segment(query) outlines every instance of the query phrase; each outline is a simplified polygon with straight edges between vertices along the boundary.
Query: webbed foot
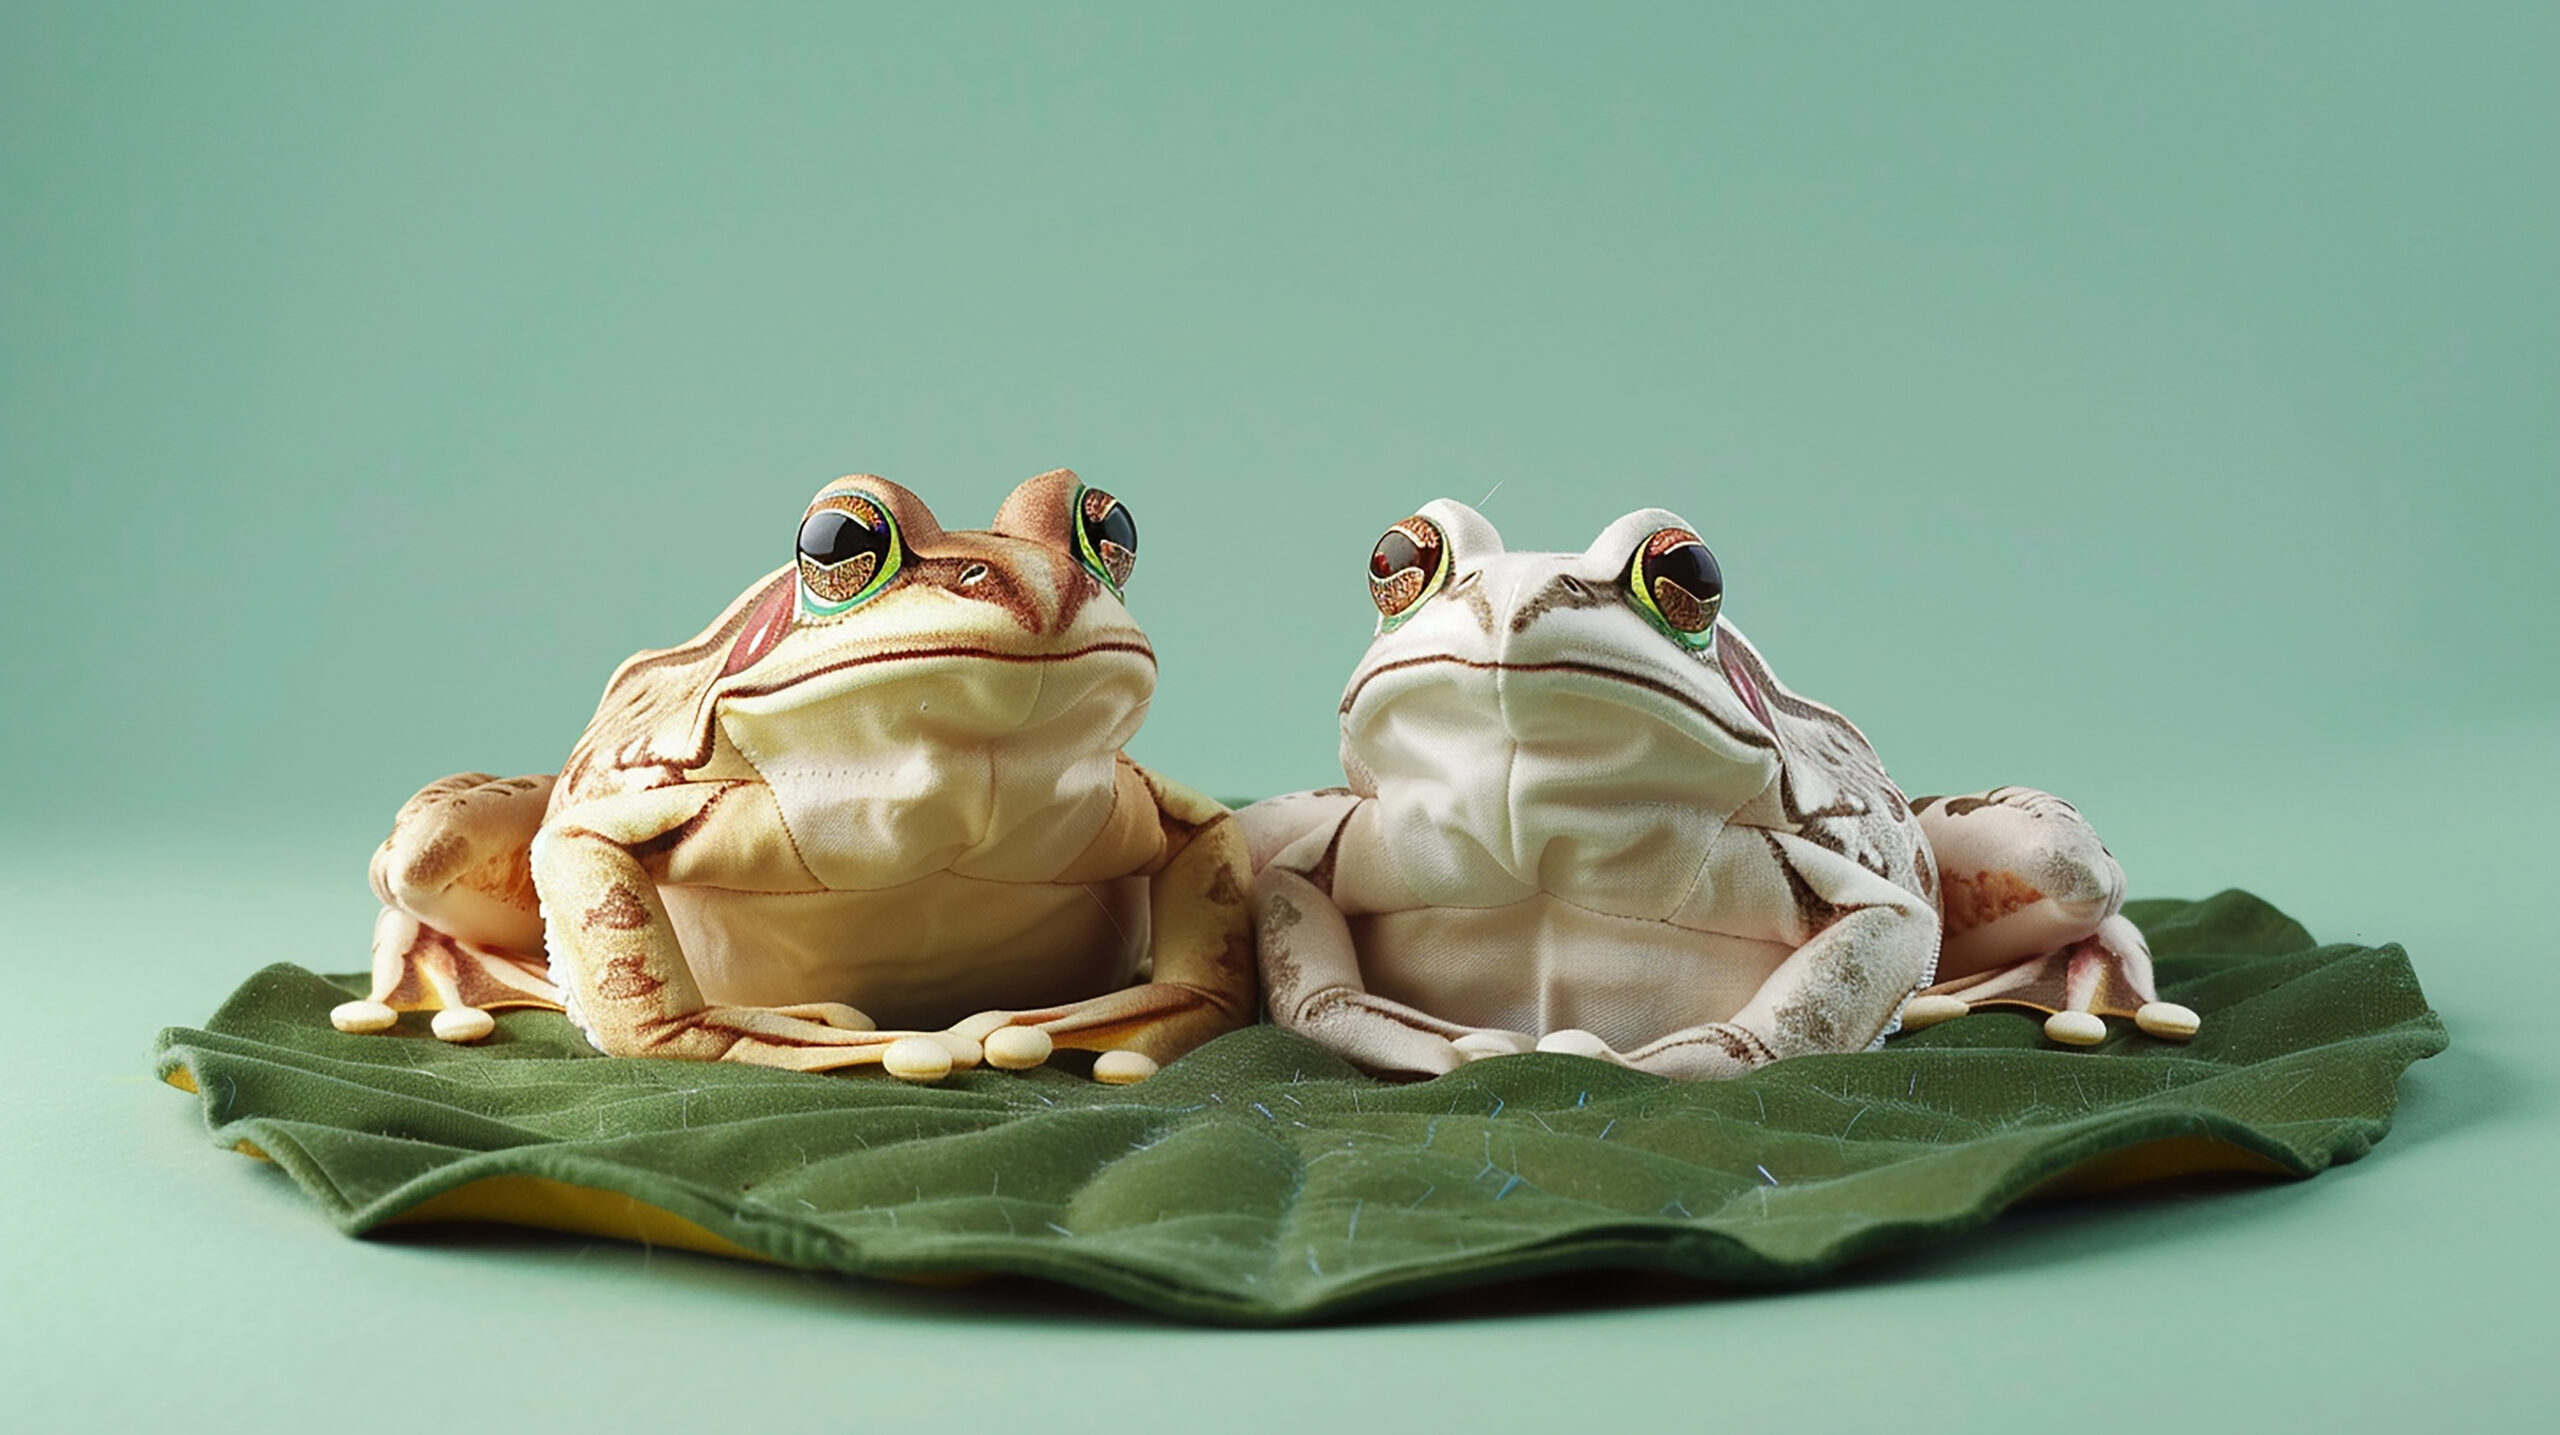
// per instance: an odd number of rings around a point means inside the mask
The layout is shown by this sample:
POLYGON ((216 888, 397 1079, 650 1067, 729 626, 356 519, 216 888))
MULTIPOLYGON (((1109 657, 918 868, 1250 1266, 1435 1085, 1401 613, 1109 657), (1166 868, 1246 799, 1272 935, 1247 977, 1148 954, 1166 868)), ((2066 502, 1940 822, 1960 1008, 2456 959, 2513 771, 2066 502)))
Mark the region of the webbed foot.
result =
POLYGON ((633 1054, 666 1054, 817 1073, 875 1065, 901 1081, 928 1084, 979 1065, 983 1052, 978 1042, 955 1032, 875 1031, 861 1012, 839 1004, 809 1004, 785 1008, 713 1007, 683 1020, 681 1030, 668 1033, 665 1052, 633 1054))
POLYGON ((1939 994, 1924 994, 1912 998, 1906 1005, 1902 1014, 1901 1029, 1906 1032, 1919 1030, 1969 1014, 1972 1009, 1971 1004, 1961 998, 1939 994))
POLYGON ((2057 951, 1945 983, 1913 998, 1904 1011, 1903 1030, 1916 1030, 1983 1008, 2003 1007, 2044 1014, 2043 1034, 2058 1046, 2087 1047, 2101 1044, 2109 1034, 2105 1018, 2130 1018, 2139 1030, 2155 1039, 2184 1042, 2197 1034, 2202 1018, 2190 1008, 2158 999, 2153 989, 2147 946, 2132 924, 2120 916, 2109 916, 2093 935, 2057 951))
POLYGON ((433 1011, 432 1032, 443 1041, 465 1043, 481 1040, 495 1029, 494 1008, 529 1007, 559 1010, 562 1005, 542 960, 448 935, 395 908, 386 908, 378 918, 374 938, 374 982, 370 996, 338 1005, 330 1013, 331 1024, 344 1033, 367 1034, 389 1031, 404 1011, 433 1011))
POLYGON ((1902 1029, 1917 1030, 1987 1006, 2017 1008, 2046 1015, 2044 1034, 2057 1045, 2086 1048, 2106 1040, 2106 1018, 2131 1018, 2140 1030, 2158 1039, 2182 1041, 2194 1036, 2201 1022, 2193 1010, 2157 999, 2147 941, 2120 912, 2125 889, 2124 873, 2084 818, 2068 802, 2031 788, 2004 787, 1962 797, 1917 799, 1911 806, 1939 861, 1942 937, 1939 982, 1905 1005, 1902 1029))
POLYGON ((373 987, 366 998, 341 1004, 330 1013, 333 1026, 348 1033, 390 1031, 403 1011, 433 1012, 432 1031, 441 1040, 460 1043, 481 1040, 495 1029, 492 1009, 516 1007, 562 1008, 559 992, 551 985, 527 852, 555 781, 548 776, 503 779, 467 772, 432 783, 405 803, 370 865, 371 883, 385 906, 373 932, 373 987))

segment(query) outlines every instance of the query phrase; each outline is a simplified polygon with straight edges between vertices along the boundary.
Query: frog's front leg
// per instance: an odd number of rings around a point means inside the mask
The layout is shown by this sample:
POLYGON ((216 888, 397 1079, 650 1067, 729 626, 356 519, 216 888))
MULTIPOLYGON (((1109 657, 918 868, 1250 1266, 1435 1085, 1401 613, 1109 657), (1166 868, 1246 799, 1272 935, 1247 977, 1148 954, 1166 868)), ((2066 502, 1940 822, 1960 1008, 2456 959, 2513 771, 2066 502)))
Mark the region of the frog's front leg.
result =
POLYGON ((1905 1015, 1905 1028, 1921 1028, 1983 1006, 2011 1006, 2049 1014, 2044 1031, 2055 1042, 2084 1047, 2105 1039, 2105 1016, 2128 1017, 2152 1036, 2184 1041, 2198 1030, 2199 1018, 2190 1008, 2158 1000, 2147 942, 2120 911, 2126 887, 2122 870, 2075 808, 2052 795, 2028 788, 2004 787, 1960 797, 1926 797, 1911 804, 1940 864, 1945 940, 1937 984, 1913 1000, 1905 1015))
POLYGON ((1354 937, 1331 887, 1342 831, 1358 804, 1348 792, 1326 792, 1263 801, 1243 813, 1257 867, 1255 899, 1265 1001, 1274 1023, 1308 1036, 1370 1071, 1427 1076, 1445 1074, 1477 1058, 1531 1051, 1536 1039, 1521 1033, 1481 1029, 1446 1020, 1369 991, 1354 937))
POLYGON ((548 775, 500 779, 485 773, 465 773, 434 782, 404 804, 370 866, 371 883, 384 904, 373 937, 373 985, 368 997, 334 1007, 330 1019, 342 1032, 367 1033, 388 1030, 405 1011, 432 1011, 434 1035, 449 1041, 475 1041, 495 1028, 490 1009, 517 1007, 561 1008, 558 992, 547 979, 539 917, 528 855, 555 781, 548 775))
POLYGON ((1862 1051, 1875 1043, 1915 988, 1927 979, 1937 952, 1938 922, 1925 900, 1844 855, 1794 833, 1733 826, 1711 854, 1707 882, 1730 912, 1758 910, 1736 934, 1789 942, 1794 948, 1733 1017, 1671 1033, 1623 1054, 1609 1051, 1586 1032, 1551 1032, 1539 1046, 1617 1059, 1636 1068, 1685 1079, 1730 1077, 1789 1056, 1862 1051))
POLYGON ((853 1008, 824 1003, 772 1008, 715 1005, 705 1000, 657 891, 660 880, 775 891, 776 874, 795 869, 771 792, 758 782, 683 783, 606 797, 571 806, 546 822, 533 844, 532 866, 545 914, 552 970, 563 986, 570 1013, 598 1049, 612 1055, 732 1061, 806 1071, 877 1064, 901 1079, 933 1080, 979 1059, 977 1044, 945 1033, 871 1030, 869 1019, 853 1008))
POLYGON ((1267 1001, 1274 1024, 1304 1034, 1370 1071, 1435 1076, 1457 1069, 1474 1057, 1526 1048, 1511 1045, 1498 1052, 1461 1045, 1477 1032, 1367 991, 1348 923, 1329 893, 1302 874, 1277 865, 1265 869, 1256 880, 1261 956, 1267 1001))
POLYGON ((1100 996, 1037 1010, 984 1012, 956 1026, 955 1034, 982 1042, 989 1064, 1017 1070, 1039 1065, 1058 1047, 1097 1052, 1094 1079, 1118 1085, 1145 1079, 1164 1063, 1252 1019, 1256 997, 1250 873, 1245 835, 1231 812, 1211 799, 1123 761, 1120 799, 1136 815, 1152 810, 1162 842, 1149 885, 1150 972, 1147 981, 1100 996))

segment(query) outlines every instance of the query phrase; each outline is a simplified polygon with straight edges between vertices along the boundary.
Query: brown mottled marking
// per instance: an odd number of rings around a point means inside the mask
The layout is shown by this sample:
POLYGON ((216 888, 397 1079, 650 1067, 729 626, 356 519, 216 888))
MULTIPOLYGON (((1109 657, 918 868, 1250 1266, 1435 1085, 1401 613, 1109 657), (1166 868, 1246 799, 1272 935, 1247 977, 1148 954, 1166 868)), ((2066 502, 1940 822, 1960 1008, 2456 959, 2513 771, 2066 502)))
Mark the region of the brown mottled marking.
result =
POLYGON ((1308 882, 1329 896, 1333 893, 1339 854, 1348 825, 1350 813, 1346 813, 1336 824, 1334 832, 1319 860, 1307 874, 1308 882))
POLYGON ((608 960, 596 983, 598 994, 617 1000, 641 1001, 654 997, 664 986, 664 981, 647 971, 645 958, 625 954, 608 960))
POLYGON ((1548 611, 1563 609, 1583 609, 1614 606, 1619 600, 1613 591, 1584 581, 1567 574, 1557 574, 1527 600, 1516 608, 1510 623, 1511 632, 1523 633, 1548 611))
POLYGON ((1489 600, 1485 597, 1476 573, 1471 572, 1464 575, 1447 591, 1448 595, 1460 599, 1475 618, 1483 633, 1491 637, 1495 624, 1494 615, 1489 600))
MULTIPOLYGON (((1166 838, 1166 859, 1181 851, 1207 823, 1193 821, 1178 814, 1167 803, 1161 782, 1154 774, 1141 767, 1137 769, 1159 814, 1160 823, 1166 838)), ((1212 821, 1228 819, 1231 814, 1222 809, 1212 821)))
POLYGON ((403 883, 413 889, 432 891, 440 890, 458 874, 470 855, 470 844, 459 833, 447 832, 436 837, 411 857, 403 871, 403 883))
POLYGON ((1817 893, 1800 872, 1774 834, 1758 829, 1757 834, 1768 848, 1771 859, 1786 880, 1799 922, 1808 940, 1828 928, 1850 912, 1861 909, 1835 903, 1817 893))
POLYGON ((585 912, 582 919, 588 926, 627 931, 644 929, 652 924, 652 915, 641 895, 626 885, 617 884, 609 888, 602 901, 585 912))
POLYGON ((538 898, 532 872, 529 846, 502 843, 480 863, 462 876, 458 885, 529 913, 538 909, 538 898))
POLYGON ((1714 1029, 1723 1040, 1727 1050, 1738 1057, 1755 1065, 1764 1065, 1779 1059, 1777 1050, 1748 1029, 1726 1023, 1717 1025, 1714 1029))
POLYGON ((1274 976, 1266 985, 1275 988, 1295 988, 1302 973, 1291 949, 1290 931, 1304 918, 1303 912, 1285 896, 1275 896, 1269 901, 1259 932, 1261 961, 1274 976))
POLYGON ((1220 905, 1234 905, 1249 899, 1249 893, 1237 878, 1232 866, 1222 865, 1215 870, 1205 894, 1206 901, 1220 905))
POLYGON ((2060 799, 2037 793, 2033 790, 2004 785, 1979 796, 1965 796, 1947 800, 1945 811, 1949 817, 1962 817, 1982 808, 1997 806, 2015 808, 2040 819, 2044 814, 2038 810, 2034 799, 2040 795, 2069 810, 2076 811, 2060 799))
POLYGON ((1945 894, 1942 906, 1946 932, 1953 936, 1987 924, 2045 899, 2046 894, 2014 872, 1997 870, 1970 875, 1943 873, 1945 894))
POLYGON ((1852 1043, 1840 1025, 1835 1002, 1823 999, 1812 992, 1806 992, 1779 1008, 1773 1016, 1780 1035, 1800 1050, 1839 1051, 1851 1049, 1852 1043))
POLYGON ((1257 957, 1256 946, 1249 929, 1229 932, 1222 945, 1217 960, 1217 967, 1221 972, 1249 978, 1256 971, 1257 957))

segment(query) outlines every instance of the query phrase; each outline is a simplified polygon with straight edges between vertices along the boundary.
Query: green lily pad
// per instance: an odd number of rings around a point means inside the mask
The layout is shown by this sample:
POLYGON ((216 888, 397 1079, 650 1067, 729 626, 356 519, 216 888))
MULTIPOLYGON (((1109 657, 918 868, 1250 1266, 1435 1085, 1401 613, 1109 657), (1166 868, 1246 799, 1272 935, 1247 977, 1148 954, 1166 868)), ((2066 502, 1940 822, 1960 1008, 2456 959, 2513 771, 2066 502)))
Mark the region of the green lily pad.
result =
POLYGON ((162 1076, 197 1093, 219 1142, 275 1161, 351 1234, 406 1220, 487 1219, 618 1235, 863 1276, 1001 1271, 1062 1281, 1179 1317, 1235 1324, 1284 1324, 1458 1287, 1566 1270, 1650 1268, 1751 1285, 1807 1283, 1861 1257, 1973 1230, 2022 1197, 2209 1168, 2305 1176, 2364 1153, 2387 1131, 2399 1074, 2447 1041, 2398 947, 2317 946, 2301 927, 2251 895, 2229 892, 2203 902, 2138 902, 2128 912, 2153 940, 2164 995, 2204 1014, 2203 1032, 2184 1047, 2121 1031, 2086 1052, 2048 1047, 2032 1017, 1990 1011, 1897 1039, 1879 1053, 1792 1059, 1733 1082, 1678 1084, 1579 1057, 1539 1054, 1488 1060, 1428 1083, 1381 1083, 1295 1035, 1264 1026, 1220 1038, 1134 1088, 1104 1088, 1062 1072, 968 1072, 934 1088, 707 1064, 601 1058, 555 1013, 510 1012, 482 1045, 450 1047, 407 1025, 396 1036, 343 1036, 325 1015, 362 981, 273 966, 251 977, 203 1028, 164 1031, 156 1048, 162 1076))

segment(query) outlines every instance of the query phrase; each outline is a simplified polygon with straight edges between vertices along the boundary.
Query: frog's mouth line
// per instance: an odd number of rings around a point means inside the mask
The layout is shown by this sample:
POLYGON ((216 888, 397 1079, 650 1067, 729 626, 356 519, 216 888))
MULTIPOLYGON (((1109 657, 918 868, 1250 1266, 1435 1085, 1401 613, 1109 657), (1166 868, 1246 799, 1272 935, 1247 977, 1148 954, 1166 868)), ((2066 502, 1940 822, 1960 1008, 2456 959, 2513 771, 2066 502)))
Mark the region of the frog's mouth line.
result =
POLYGON ((749 684, 720 689, 722 699, 773 695, 838 672, 886 663, 931 661, 937 659, 976 659, 1019 664, 1061 663, 1103 653, 1124 653, 1143 658, 1151 670, 1157 666, 1152 649, 1144 643, 1110 640, 1063 652, 1043 653, 1009 653, 983 647, 960 645, 909 649, 871 654, 837 661, 769 683, 749 684))
POLYGON ((1704 718, 1741 745, 1766 749, 1774 746, 1766 732, 1740 728, 1690 694, 1660 680, 1598 664, 1567 661, 1512 663, 1467 659, 1443 654, 1393 660, 1363 673, 1341 700, 1339 714, 1347 717, 1372 679, 1403 670, 1428 665, 1449 665, 1487 672, 1562 673, 1596 677, 1632 686, 1656 694, 1704 718))

